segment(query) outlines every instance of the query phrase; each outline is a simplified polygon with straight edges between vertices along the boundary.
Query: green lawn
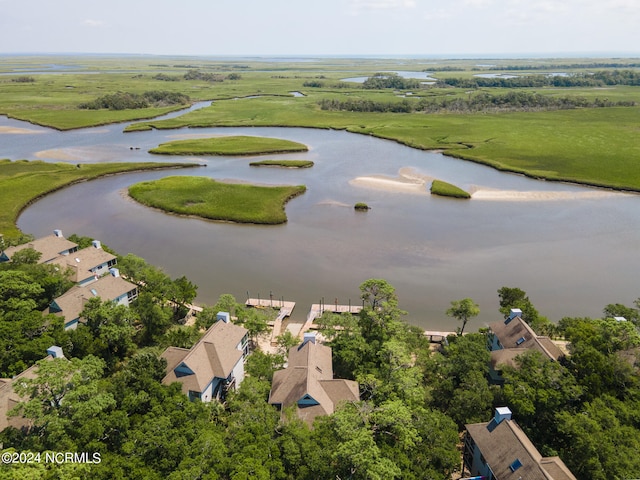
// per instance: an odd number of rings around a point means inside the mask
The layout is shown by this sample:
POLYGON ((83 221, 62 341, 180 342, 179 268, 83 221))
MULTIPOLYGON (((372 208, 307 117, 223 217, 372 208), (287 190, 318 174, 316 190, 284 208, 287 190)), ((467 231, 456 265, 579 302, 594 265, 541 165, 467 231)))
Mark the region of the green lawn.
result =
POLYGON ((268 187, 243 184, 221 183, 209 178, 201 177, 175 176, 153 181, 139 183, 129 187, 129 194, 140 203, 169 212, 184 215, 191 215, 207 219, 243 223, 270 224, 280 224, 288 221, 283 207, 289 200, 305 192, 306 186, 280 186, 268 187))
POLYGON ((308 151, 306 145, 286 140, 262 137, 244 136, 226 136, 219 137, 182 140, 164 143, 148 152, 155 154, 176 155, 221 155, 240 156, 308 151))
POLYGON ((18 236, 21 232, 16 225, 17 218, 24 208, 37 199, 49 193, 74 183, 94 179, 101 176, 127 172, 157 169, 182 168, 197 166, 192 164, 156 163, 122 163, 100 164, 85 164, 77 165, 66 163, 48 163, 40 161, 18 161, 0 160, 0 233, 4 234, 7 239, 18 236))

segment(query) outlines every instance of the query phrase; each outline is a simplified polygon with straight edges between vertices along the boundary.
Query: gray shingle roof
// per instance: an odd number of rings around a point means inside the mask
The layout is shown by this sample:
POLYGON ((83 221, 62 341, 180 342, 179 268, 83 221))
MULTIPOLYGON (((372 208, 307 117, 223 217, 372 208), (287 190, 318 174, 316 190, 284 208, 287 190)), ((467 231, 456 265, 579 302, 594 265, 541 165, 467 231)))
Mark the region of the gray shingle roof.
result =
POLYGON ((544 458, 514 420, 505 419, 490 431, 488 427, 492 422, 466 425, 467 430, 493 472, 497 480, 519 479, 524 480, 577 480, 574 476, 559 457, 550 457, 544 458), (510 468, 517 459, 521 465, 515 472, 510 468))
POLYGON ((327 415, 334 412, 337 405, 342 401, 359 401, 359 388, 357 382, 348 380, 333 379, 332 358, 332 348, 309 341, 300 346, 292 347, 289 352, 288 367, 282 370, 275 372, 269 399, 270 404, 280 405, 284 408, 297 404, 297 416, 311 425, 317 415, 327 415), (298 402, 307 396, 316 401, 318 405, 299 406, 298 402))

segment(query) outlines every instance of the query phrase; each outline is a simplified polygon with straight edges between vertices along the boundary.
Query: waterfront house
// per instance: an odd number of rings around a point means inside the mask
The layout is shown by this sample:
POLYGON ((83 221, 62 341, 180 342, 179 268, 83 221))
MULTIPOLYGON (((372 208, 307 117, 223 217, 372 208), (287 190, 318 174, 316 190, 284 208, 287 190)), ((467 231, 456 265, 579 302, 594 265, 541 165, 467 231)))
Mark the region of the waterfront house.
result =
POLYGON ((171 347, 167 348, 161 355, 167 362, 167 373, 161 382, 166 385, 176 382, 181 382, 183 393, 188 396, 191 401, 198 399, 204 402, 215 400, 223 401, 229 389, 237 389, 244 378, 244 362, 249 352, 248 345, 248 331, 244 328, 231 323, 229 313, 220 311, 217 316, 217 322, 211 326, 200 340, 190 349, 171 347))
POLYGON ((56 265, 68 273, 69 279, 79 285, 86 285, 95 281, 109 272, 109 270, 117 264, 117 260, 116 256, 104 250, 101 245, 101 241, 93 240, 92 246, 76 251, 72 254, 55 258, 50 263, 56 265))
POLYGON ((332 351, 330 347, 317 343, 314 333, 304 334, 304 340, 301 345, 292 347, 289 351, 287 368, 275 372, 269 397, 269 403, 277 407, 281 411, 288 407, 294 406, 298 417, 311 426, 315 418, 320 415, 329 415, 333 413, 340 402, 359 401, 359 387, 356 381, 333 378, 332 357, 332 351))
POLYGON ((37 263, 41 264, 48 263, 59 257, 65 257, 77 251, 79 247, 75 243, 68 240, 64 237, 61 230, 54 230, 54 234, 34 240, 21 245, 9 247, 0 251, 0 263, 10 261, 14 254, 26 248, 31 248, 41 254, 37 263))
POLYGON ((111 301, 118 305, 123 305, 127 306, 137 298, 138 292, 137 286, 123 279, 120 275, 118 269, 112 268, 109 275, 104 276, 96 281, 84 286, 78 285, 74 286, 64 294, 53 300, 49 307, 42 313, 47 314, 54 314, 58 316, 64 317, 65 321, 64 325, 65 329, 75 329, 81 320, 80 316, 83 309, 90 298, 97 297, 104 301, 111 301))
POLYGON ((491 361, 490 376, 495 383, 501 383, 500 367, 504 365, 515 366, 515 358, 526 351, 531 350, 537 351, 550 360, 557 361, 565 354, 553 342, 549 337, 537 335, 533 330, 522 318, 522 313, 520 309, 511 309, 509 316, 503 321, 491 323, 489 337, 490 341, 491 361))
POLYGON ((496 409, 494 418, 490 422, 466 425, 463 456, 466 472, 474 478, 481 478, 485 480, 576 480, 576 478, 559 457, 543 457, 526 435, 513 419, 510 409, 506 407, 501 407, 496 409))
MULTIPOLYGON (((38 365, 34 365, 12 378, 0 379, 0 432, 8 427, 13 427, 19 429, 27 429, 32 425, 31 421, 21 416, 9 416, 9 412, 20 402, 28 400, 20 396, 14 391, 14 385, 25 379, 32 379, 36 377, 38 370, 38 365)), ((65 358, 61 348, 57 346, 52 346, 47 351, 47 356, 45 360, 49 361, 55 358, 65 358)))

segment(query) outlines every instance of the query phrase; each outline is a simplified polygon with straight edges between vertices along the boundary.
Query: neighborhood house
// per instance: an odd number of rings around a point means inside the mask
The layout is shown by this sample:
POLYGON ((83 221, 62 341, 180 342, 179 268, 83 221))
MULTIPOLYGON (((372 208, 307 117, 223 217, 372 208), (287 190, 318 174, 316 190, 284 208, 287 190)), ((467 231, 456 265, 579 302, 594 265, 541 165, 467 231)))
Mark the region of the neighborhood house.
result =
POLYGON ((198 399, 204 402, 209 402, 213 400, 224 400, 228 389, 236 390, 244 378, 244 362, 249 352, 248 343, 248 331, 244 328, 231 323, 229 312, 218 312, 216 323, 211 326, 200 340, 190 349, 174 347, 169 347, 160 355, 167 360, 167 373, 161 382, 166 385, 176 382, 182 383, 182 392, 192 400, 198 399))

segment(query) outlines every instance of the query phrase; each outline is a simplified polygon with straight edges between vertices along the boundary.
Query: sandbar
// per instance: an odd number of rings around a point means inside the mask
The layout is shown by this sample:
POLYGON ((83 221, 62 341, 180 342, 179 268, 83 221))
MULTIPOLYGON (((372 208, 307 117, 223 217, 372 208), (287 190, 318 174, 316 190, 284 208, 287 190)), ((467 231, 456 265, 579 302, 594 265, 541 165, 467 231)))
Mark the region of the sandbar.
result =
POLYGON ((472 192, 472 199, 476 200, 495 201, 550 201, 569 200, 590 199, 607 198, 621 194, 620 192, 610 191, 586 191, 582 192, 570 191, 520 191, 491 189, 479 187, 472 192))
POLYGON ((46 132, 41 130, 36 130, 24 128, 4 126, 0 126, 0 134, 41 134, 46 132))
POLYGON ((357 177, 349 181, 350 185, 396 192, 403 193, 426 195, 430 193, 427 188, 427 184, 431 183, 434 178, 429 176, 420 174, 407 167, 399 169, 397 178, 383 175, 374 175, 357 177))

